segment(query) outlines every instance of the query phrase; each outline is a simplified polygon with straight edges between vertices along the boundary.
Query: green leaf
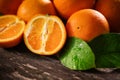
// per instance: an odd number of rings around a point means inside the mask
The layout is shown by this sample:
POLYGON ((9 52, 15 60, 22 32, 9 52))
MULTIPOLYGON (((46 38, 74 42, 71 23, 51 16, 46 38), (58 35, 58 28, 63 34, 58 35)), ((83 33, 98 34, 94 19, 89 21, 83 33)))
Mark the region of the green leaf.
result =
POLYGON ((70 38, 69 39, 68 37, 67 42, 64 48, 63 49, 60 53, 61 54, 59 58, 62 64, 67 67, 73 70, 88 70, 86 69, 94 68, 95 66, 95 57, 91 49, 88 44, 84 41, 80 39, 72 37, 70 38))
POLYGON ((120 34, 116 33, 110 33, 108 34, 104 34, 97 37, 88 43, 91 47, 94 53, 96 58, 95 63, 97 68, 119 68, 120 66, 120 34))

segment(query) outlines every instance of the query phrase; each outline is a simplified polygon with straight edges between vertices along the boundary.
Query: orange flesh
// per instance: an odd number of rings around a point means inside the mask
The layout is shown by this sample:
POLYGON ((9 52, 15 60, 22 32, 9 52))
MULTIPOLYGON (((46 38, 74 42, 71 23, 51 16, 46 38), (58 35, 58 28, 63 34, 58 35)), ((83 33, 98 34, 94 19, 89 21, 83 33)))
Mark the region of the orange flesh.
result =
POLYGON ((9 17, 11 18, 6 17, 8 18, 4 18, 0 19, 0 39, 5 39, 10 38, 14 36, 16 36, 16 33, 17 35, 20 30, 21 30, 22 26, 21 25, 23 24, 19 23, 16 23, 16 19, 14 18, 9 17))
POLYGON ((44 24, 44 19, 40 19, 38 20, 37 20, 33 23, 31 32, 30 33, 28 37, 28 41, 32 48, 36 50, 40 49, 41 47, 41 43, 43 43, 39 41, 41 41, 41 36, 40 38, 41 35, 42 27, 44 24), (41 23, 40 24, 40 22, 41 22, 41 23))
POLYGON ((20 32, 22 28, 21 23, 18 23, 14 24, 4 28, 4 30, 0 31, 0 39, 3 39, 10 38, 17 35, 18 33, 19 32, 20 32), (8 29, 7 30, 7 28, 8 28, 8 29), (21 28, 21 29, 20 30, 20 28, 21 28))
POLYGON ((53 31, 49 34, 48 39, 46 45, 46 51, 53 51, 59 44, 62 38, 62 34, 60 33, 62 33, 58 24, 55 22, 53 26, 54 26, 53 29, 53 31), (52 44, 52 45, 51 46, 51 44, 52 44))
POLYGON ((34 22, 33 21, 32 30, 30 30, 30 32, 28 36, 28 41, 31 46, 34 50, 40 50, 41 49, 43 51, 48 51, 46 52, 50 51, 53 51, 59 44, 61 40, 62 36, 62 34, 60 33, 62 33, 60 28, 58 24, 56 24, 58 23, 52 20, 46 19, 48 20, 41 18, 39 18, 39 19, 34 22))
POLYGON ((13 18, 3 18, 1 19, 0 20, 0 33, 4 31, 8 25, 14 23, 15 21, 15 19, 13 18))

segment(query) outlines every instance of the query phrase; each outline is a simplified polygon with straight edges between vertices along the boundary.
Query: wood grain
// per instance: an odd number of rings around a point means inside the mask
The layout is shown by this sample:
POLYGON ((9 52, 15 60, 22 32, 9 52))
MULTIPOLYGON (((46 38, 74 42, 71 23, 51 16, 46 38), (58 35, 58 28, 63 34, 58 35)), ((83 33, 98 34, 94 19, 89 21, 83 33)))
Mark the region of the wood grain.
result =
POLYGON ((23 42, 21 44, 15 47, 7 49, 3 48, 0 48, 0 80, 120 80, 120 70, 118 69, 115 70, 111 72, 102 72, 95 69, 88 70, 84 71, 74 71, 67 68, 62 65, 55 55, 53 56, 42 56, 34 54, 28 50, 25 46, 23 42))

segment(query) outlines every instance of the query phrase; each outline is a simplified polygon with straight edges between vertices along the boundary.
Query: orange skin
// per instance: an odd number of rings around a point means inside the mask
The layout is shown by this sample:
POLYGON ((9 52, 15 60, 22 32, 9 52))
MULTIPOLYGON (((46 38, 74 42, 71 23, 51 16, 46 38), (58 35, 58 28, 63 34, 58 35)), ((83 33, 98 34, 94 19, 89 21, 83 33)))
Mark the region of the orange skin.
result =
POLYGON ((5 42, 0 42, 0 47, 7 48, 13 47, 18 45, 22 40, 23 35, 21 34, 19 37, 13 40, 5 42))
POLYGON ((27 22, 33 17, 38 14, 50 14, 55 15, 56 13, 53 5, 51 1, 49 0, 27 0, 23 1, 23 2, 18 9, 17 14, 20 18, 27 22))
POLYGON ((0 0, 0 13, 5 14, 16 14, 17 12, 17 10, 19 6, 22 2, 24 0, 0 0))
POLYGON ((70 15, 79 10, 89 8, 93 8, 94 4, 95 4, 95 0, 53 0, 53 2, 55 6, 55 7, 59 14, 62 18, 67 19, 71 16, 70 15))
POLYGON ((108 33, 109 31, 109 27, 108 23, 106 19, 102 14, 95 10, 89 9, 84 9, 76 12, 72 15, 71 15, 66 24, 66 29, 69 37, 77 37, 84 40, 88 42, 94 38, 102 34, 108 33))
POLYGON ((110 31, 113 32, 118 32, 119 34, 120 30, 120 0, 97 0, 95 9, 102 13, 107 19, 110 25, 110 31))

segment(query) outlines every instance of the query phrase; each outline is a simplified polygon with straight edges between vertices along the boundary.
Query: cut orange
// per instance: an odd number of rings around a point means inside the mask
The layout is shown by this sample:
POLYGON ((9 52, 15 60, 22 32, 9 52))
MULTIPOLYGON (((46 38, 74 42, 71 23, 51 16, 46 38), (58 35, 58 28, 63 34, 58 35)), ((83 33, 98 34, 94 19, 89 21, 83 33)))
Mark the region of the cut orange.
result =
POLYGON ((38 15, 36 16, 29 21, 25 29, 24 34, 24 39, 25 43, 29 50, 33 52, 34 53, 42 55, 52 55, 58 52, 63 46, 66 40, 66 30, 64 25, 60 18, 59 18, 56 16, 39 15, 38 15))
POLYGON ((22 36, 24 29, 25 25, 24 21, 19 20, 19 18, 17 16, 13 15, 3 15, 5 16, 0 16, 0 47, 5 47, 6 48, 16 46, 19 42, 20 44, 21 38, 22 40, 22 36))

